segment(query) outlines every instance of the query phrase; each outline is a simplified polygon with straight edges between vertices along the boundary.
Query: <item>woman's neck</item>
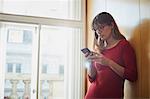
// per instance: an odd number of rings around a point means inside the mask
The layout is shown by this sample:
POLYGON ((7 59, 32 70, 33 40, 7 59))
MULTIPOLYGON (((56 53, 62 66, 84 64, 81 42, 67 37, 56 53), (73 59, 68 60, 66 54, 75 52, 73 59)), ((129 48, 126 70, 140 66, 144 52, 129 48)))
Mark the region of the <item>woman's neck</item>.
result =
POLYGON ((111 37, 107 40, 106 41, 108 45, 114 44, 117 40, 112 37, 111 37))
POLYGON ((118 43, 119 40, 113 39, 115 38, 111 38, 106 41, 107 43, 107 44, 106 48, 110 48, 114 46, 118 43))

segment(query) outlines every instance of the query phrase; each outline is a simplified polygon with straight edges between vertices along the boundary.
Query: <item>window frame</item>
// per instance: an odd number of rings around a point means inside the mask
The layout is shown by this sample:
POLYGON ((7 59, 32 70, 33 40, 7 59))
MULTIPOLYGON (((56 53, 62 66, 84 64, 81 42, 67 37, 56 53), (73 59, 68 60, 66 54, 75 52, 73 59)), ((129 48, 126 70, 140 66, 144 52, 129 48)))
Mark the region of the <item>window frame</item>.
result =
MULTIPOLYGON (((50 18, 40 17, 32 16, 20 15, 4 13, 1 13, 1 9, 0 12, 0 22, 11 22, 20 23, 35 24, 40 26, 43 25, 60 26, 66 27, 77 28, 78 28, 82 30, 81 33, 83 33, 82 36, 82 42, 78 42, 82 45, 79 46, 82 48, 84 45, 85 47, 85 39, 86 23, 85 25, 86 21, 86 0, 81 0, 81 20, 73 20, 50 18)), ((72 98, 76 99, 80 99, 84 98, 85 88, 85 70, 83 66, 83 59, 82 54, 80 57, 81 61, 80 63, 76 63, 76 64, 80 64, 80 68, 78 68, 80 73, 77 74, 79 74, 74 81, 79 80, 79 83, 78 83, 80 87, 80 92, 74 94, 75 97, 72 98), (79 79, 77 77, 81 77, 79 79)), ((0 78, 3 78, 1 79, 0 80, 0 84, 2 85, 4 84, 3 80, 5 75, 4 74, 3 68, 1 68, 0 71, 0 78)), ((3 98, 4 93, 3 92, 0 94, 0 98, 3 98)), ((1 63, 0 64, 2 64, 3 64, 3 61, 2 60, 0 61, 1 63)), ((0 55, 0 57, 1 57, 5 56, 3 55, 4 54, 0 55)), ((4 88, 1 85, 0 89, 4 88)), ((2 51, 4 50, 0 50, 0 54, 2 51)), ((2 7, 0 4, 0 8, 2 7)), ((75 53, 74 53, 75 55, 77 54, 75 53)), ((74 5, 77 6, 79 5, 74 5)), ((74 61, 77 62, 79 61, 74 61)))

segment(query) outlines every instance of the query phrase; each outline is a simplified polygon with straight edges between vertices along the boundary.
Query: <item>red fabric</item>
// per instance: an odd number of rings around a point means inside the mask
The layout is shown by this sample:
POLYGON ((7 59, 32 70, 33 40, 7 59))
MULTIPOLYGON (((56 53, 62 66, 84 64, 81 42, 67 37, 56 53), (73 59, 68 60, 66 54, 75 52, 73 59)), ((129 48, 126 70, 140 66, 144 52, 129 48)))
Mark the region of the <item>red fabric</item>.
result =
POLYGON ((123 98, 124 94, 124 83, 125 79, 129 80, 130 81, 135 81, 137 78, 137 72, 136 61, 136 57, 133 49, 127 40, 123 39, 125 40, 121 40, 115 47, 108 49, 104 50, 102 53, 104 55, 125 68, 124 75, 124 77, 122 78, 112 70, 112 69, 107 66, 105 66, 98 64, 92 65, 96 67, 97 73, 96 78, 94 79, 88 77, 91 84, 89 88, 85 97, 85 99, 103 99, 107 98, 112 99, 116 98, 119 99, 123 98))

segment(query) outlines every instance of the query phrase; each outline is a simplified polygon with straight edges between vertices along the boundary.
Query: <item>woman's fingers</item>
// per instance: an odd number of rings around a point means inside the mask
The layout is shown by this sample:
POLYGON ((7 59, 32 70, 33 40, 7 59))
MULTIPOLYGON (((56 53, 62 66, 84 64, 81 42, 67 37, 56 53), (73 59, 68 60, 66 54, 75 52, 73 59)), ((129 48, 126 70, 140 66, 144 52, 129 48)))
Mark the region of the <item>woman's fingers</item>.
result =
POLYGON ((96 55, 91 55, 90 57, 90 54, 87 58, 87 59, 100 64, 103 65, 108 65, 108 60, 105 58, 106 57, 101 54, 94 54, 96 55))
POLYGON ((89 55, 89 53, 85 53, 85 57, 88 57, 89 55))
POLYGON ((94 55, 96 53, 92 52, 89 52, 91 53, 87 53, 86 52, 85 57, 87 57, 87 58, 94 55))

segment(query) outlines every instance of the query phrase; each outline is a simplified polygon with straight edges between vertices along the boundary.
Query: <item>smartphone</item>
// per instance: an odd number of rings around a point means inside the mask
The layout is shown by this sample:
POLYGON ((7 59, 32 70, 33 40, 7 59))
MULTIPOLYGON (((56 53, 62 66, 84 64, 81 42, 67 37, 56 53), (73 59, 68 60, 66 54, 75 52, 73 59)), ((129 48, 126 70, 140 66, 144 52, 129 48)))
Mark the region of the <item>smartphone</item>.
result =
POLYGON ((84 48, 80 50, 84 53, 84 54, 92 52, 87 48, 84 48))
POLYGON ((95 31, 95 38, 98 39, 98 35, 95 31))

